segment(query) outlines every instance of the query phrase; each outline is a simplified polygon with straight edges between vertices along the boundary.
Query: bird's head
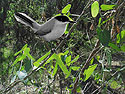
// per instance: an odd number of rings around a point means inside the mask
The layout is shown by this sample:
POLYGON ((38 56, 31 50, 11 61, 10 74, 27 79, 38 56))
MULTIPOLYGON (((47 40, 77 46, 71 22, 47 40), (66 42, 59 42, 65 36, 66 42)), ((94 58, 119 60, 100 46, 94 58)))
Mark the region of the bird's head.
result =
POLYGON ((60 22, 65 23, 63 24, 71 23, 75 23, 75 21, 71 20, 66 16, 62 15, 58 15, 60 16, 57 16, 54 18, 60 22))

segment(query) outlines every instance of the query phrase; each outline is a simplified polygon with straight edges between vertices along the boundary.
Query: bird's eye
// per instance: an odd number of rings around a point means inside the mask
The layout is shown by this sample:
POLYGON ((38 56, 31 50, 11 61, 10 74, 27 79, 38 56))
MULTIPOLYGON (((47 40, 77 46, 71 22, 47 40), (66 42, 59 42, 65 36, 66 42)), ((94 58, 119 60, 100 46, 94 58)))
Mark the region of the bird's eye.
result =
POLYGON ((55 18, 60 21, 65 22, 69 21, 68 17, 64 16, 59 16, 55 17, 55 18))

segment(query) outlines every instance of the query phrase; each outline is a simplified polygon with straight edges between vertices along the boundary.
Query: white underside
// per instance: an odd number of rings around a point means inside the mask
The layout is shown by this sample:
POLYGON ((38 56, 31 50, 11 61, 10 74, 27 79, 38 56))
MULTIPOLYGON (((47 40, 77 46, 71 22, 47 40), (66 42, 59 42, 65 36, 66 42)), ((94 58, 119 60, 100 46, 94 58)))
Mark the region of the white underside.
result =
POLYGON ((46 41, 49 41, 54 40, 62 36, 64 33, 66 29, 67 23, 64 24, 56 23, 53 28, 51 32, 46 35, 42 36, 46 41))

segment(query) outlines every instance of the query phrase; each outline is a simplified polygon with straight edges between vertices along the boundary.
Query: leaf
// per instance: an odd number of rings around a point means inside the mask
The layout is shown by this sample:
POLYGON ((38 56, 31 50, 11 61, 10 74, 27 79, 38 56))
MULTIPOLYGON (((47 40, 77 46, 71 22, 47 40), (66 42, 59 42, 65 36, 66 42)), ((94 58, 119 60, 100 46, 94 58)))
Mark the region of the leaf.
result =
POLYGON ((107 60, 109 67, 111 67, 111 63, 112 59, 111 50, 109 48, 105 48, 105 52, 106 54, 107 60))
POLYGON ((102 10, 104 11, 113 9, 116 5, 108 5, 102 4, 101 7, 102 10))
MULTIPOLYGON (((121 33, 121 39, 125 38, 125 30, 122 30, 121 33)), ((125 40, 124 39, 124 41, 125 41, 125 40)))
POLYGON ((96 68, 97 66, 97 64, 93 64, 95 65, 89 66, 89 68, 84 71, 84 75, 85 77, 84 81, 88 80, 91 75, 96 68))
POLYGON ((29 54, 30 50, 30 48, 25 48, 24 51, 24 55, 25 55, 29 54))
POLYGON ((31 61, 27 61, 25 65, 25 69, 27 73, 32 67, 32 59, 31 61))
POLYGON ((79 59, 79 55, 78 55, 71 61, 70 65, 71 64, 75 62, 79 59))
POLYGON ((125 69, 125 67, 124 67, 120 69, 120 71, 124 71, 125 69))
POLYGON ((99 5, 98 1, 95 1, 91 6, 91 11, 92 17, 96 17, 98 15, 99 11, 99 5))
POLYGON ((22 49, 14 54, 14 56, 16 56, 20 53, 22 53, 22 52, 26 47, 27 49, 27 44, 25 44, 22 49))
POLYGON ((100 16, 98 24, 99 28, 101 23, 102 18, 100 16))
POLYGON ((65 62, 67 57, 67 55, 62 55, 61 58, 62 61, 65 62))
POLYGON ((56 73, 58 69, 58 66, 56 62, 56 64, 52 75, 53 77, 56 73))
POLYGON ((110 43, 107 45, 118 51, 120 51, 120 48, 115 45, 116 44, 110 43))
POLYGON ((24 70, 22 71, 17 71, 17 74, 20 80, 23 80, 27 75, 26 71, 24 70))
POLYGON ((48 52, 43 56, 37 60, 37 61, 32 64, 37 67, 39 66, 41 61, 43 61, 49 54, 50 56, 51 51, 48 52))
POLYGON ((101 43, 103 44, 101 45, 108 46, 110 39, 110 32, 107 30, 100 30, 102 29, 98 27, 96 30, 97 32, 97 34, 101 43))
POLYGON ((29 52, 27 55, 29 59, 34 60, 35 62, 35 60, 30 54, 29 52))
POLYGON ((23 56, 18 56, 12 65, 13 66, 18 62, 26 58, 26 55, 21 55, 23 56))
POLYGON ((44 63, 43 67, 44 66, 50 62, 51 60, 56 59, 56 54, 55 53, 44 63))
POLYGON ((117 43, 124 42, 125 42, 125 30, 124 30, 122 31, 121 31, 120 35, 118 32, 117 37, 117 43))
POLYGON ((63 72, 65 75, 66 73, 66 79, 70 74, 70 73, 62 61, 59 57, 60 56, 56 55, 56 62, 59 66, 63 72))
POLYGON ((120 48, 124 53, 125 51, 125 44, 123 44, 120 48))
POLYGON ((93 64, 94 58, 92 58, 92 61, 91 59, 90 64, 93 64))
POLYGON ((79 70, 81 68, 76 66, 71 66, 71 69, 75 71, 79 70))
POLYGON ((110 17, 101 23, 100 26, 104 24, 108 21, 114 17, 114 15, 110 17))
POLYGON ((64 55, 67 55, 69 52, 69 50, 66 50, 64 53, 64 55))
POLYGON ((96 56, 96 58, 99 62, 100 57, 101 56, 96 56))
POLYGON ((113 81, 110 86, 112 87, 110 88, 116 89, 120 87, 120 85, 115 81, 113 81))
POLYGON ((10 84, 11 84, 15 81, 16 77, 16 74, 11 80, 10 84))
POLYGON ((24 79, 27 75, 26 71, 24 70, 22 71, 17 71, 17 74, 20 80, 21 80, 25 83, 27 83, 28 79, 24 80, 24 79))
POLYGON ((62 13, 64 14, 68 13, 71 7, 71 4, 69 4, 62 9, 62 13))
POLYGON ((71 55, 66 58, 66 63, 69 63, 71 60, 71 55))

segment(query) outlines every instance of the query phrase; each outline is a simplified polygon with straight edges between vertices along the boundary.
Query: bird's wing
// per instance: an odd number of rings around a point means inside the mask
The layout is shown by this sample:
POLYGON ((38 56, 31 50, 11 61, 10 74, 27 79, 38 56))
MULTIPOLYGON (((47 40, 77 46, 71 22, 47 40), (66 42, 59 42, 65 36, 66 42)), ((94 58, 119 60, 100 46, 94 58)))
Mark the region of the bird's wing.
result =
POLYGON ((37 34, 41 36, 45 35, 51 32, 53 28, 55 23, 55 19, 52 18, 43 24, 41 26, 38 31, 34 32, 37 34))

